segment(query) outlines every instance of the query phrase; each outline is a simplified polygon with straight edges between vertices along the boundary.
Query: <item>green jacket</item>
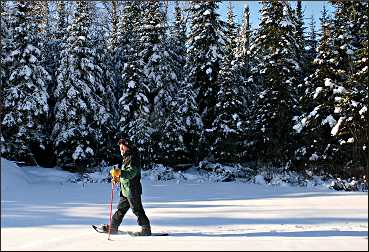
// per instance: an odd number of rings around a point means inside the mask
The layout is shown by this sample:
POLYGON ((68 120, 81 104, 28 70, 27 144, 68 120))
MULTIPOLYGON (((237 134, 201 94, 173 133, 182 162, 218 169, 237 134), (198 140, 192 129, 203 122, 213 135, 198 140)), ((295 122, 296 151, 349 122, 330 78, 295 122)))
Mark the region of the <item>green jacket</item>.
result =
POLYGON ((142 188, 140 180, 141 178, 141 169, 139 163, 138 157, 135 155, 129 150, 123 156, 123 162, 121 168, 121 172, 120 181, 121 189, 123 196, 128 197, 133 197, 138 196, 142 194, 142 188))

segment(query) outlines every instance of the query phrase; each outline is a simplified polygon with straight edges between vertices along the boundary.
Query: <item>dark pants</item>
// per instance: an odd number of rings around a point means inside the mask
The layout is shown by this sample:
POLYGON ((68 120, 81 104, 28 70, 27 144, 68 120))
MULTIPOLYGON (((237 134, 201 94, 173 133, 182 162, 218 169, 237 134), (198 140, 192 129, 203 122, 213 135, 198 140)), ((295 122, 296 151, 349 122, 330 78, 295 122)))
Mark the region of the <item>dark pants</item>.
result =
POLYGON ((120 192, 120 200, 117 207, 118 209, 114 214, 112 217, 112 227, 114 228, 118 228, 122 221, 129 208, 131 208, 133 212, 137 217, 137 222, 139 226, 151 227, 150 226, 150 222, 146 215, 144 210, 143 207, 141 199, 141 195, 135 195, 129 198, 126 197, 122 195, 122 192, 120 192))

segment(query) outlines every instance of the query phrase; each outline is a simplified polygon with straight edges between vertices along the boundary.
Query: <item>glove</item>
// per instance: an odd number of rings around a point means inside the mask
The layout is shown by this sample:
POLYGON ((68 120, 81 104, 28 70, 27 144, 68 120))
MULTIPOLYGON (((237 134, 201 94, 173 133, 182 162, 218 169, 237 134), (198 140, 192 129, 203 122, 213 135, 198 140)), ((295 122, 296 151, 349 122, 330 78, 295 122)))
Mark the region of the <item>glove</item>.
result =
POLYGON ((112 179, 112 183, 115 184, 119 183, 120 181, 121 170, 118 168, 112 168, 110 171, 110 172, 112 179))
POLYGON ((119 183, 120 182, 120 178, 118 177, 112 177, 112 182, 114 185, 119 183))

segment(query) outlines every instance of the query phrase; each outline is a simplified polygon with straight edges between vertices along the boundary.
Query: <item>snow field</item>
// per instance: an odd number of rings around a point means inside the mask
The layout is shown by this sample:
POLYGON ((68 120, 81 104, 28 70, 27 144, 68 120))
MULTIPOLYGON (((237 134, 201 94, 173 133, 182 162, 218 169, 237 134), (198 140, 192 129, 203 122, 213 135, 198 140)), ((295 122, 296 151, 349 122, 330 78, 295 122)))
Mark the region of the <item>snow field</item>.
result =
MULTIPOLYGON (((27 171, 27 167, 18 167, 11 162, 1 159, 1 250, 140 250, 166 251, 211 250, 336 250, 368 250, 368 192, 338 192, 319 187, 285 187, 233 182, 227 183, 176 183, 176 181, 154 181, 147 178, 143 180, 143 203, 147 214, 151 222, 153 232, 170 232, 170 237, 132 237, 124 235, 111 235, 111 241, 107 241, 107 235, 96 233, 89 225, 107 223, 109 215, 109 200, 111 189, 110 184, 100 183, 77 184, 61 182, 71 175, 59 170, 34 167, 27 171), (44 180, 36 179, 40 173, 46 174, 44 180)), ((138 230, 136 218, 130 210, 119 229, 123 230, 138 230)), ((114 209, 118 201, 117 193, 114 202, 114 209)))

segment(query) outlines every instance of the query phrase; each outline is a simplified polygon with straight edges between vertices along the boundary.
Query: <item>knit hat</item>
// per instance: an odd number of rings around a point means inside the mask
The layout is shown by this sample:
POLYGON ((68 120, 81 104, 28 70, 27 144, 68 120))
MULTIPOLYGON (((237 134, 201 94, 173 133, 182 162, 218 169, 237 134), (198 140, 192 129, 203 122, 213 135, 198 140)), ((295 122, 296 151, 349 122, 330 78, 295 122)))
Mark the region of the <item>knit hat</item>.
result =
POLYGON ((122 144, 130 148, 134 147, 133 146, 133 144, 126 138, 120 138, 118 141, 118 145, 122 144))

